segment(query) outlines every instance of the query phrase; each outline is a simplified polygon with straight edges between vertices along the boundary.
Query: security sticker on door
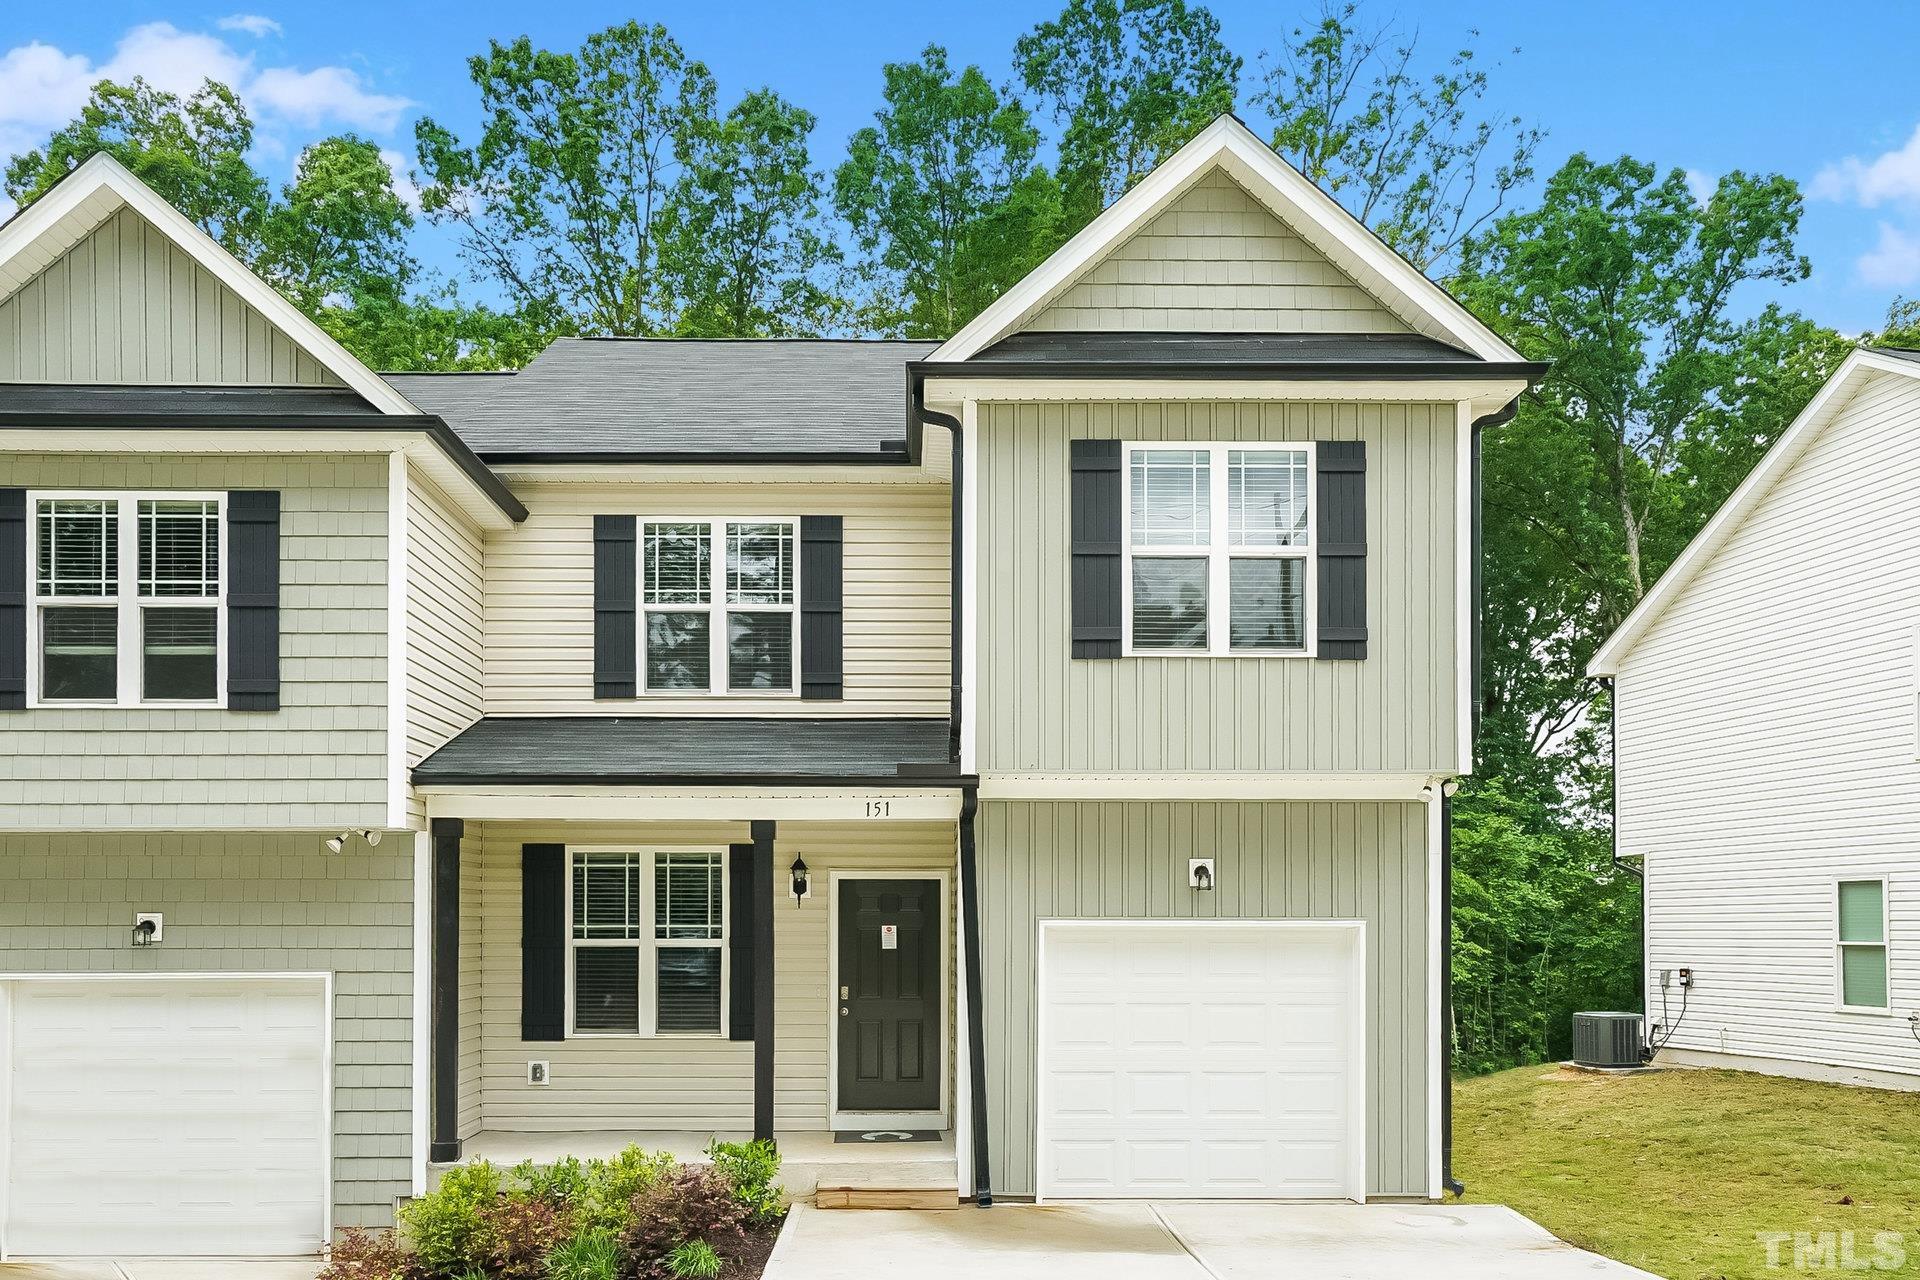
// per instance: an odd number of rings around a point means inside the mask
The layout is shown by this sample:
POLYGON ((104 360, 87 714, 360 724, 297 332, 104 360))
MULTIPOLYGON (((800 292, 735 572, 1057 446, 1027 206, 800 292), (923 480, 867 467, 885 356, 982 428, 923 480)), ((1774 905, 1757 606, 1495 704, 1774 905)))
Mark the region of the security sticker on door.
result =
POLYGON ((898 946, 898 925, 891 923, 881 924, 880 938, 882 950, 896 950, 898 946))

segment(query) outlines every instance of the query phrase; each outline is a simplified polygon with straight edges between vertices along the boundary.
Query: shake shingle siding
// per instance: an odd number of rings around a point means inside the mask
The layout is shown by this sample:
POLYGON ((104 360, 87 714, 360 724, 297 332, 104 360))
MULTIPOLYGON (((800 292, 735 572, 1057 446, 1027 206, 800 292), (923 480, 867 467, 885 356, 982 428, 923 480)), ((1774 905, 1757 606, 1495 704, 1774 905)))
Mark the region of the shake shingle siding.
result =
POLYGON ((10 482, 31 489, 276 490, 281 493, 281 707, 273 713, 154 707, 41 707, 0 715, 0 750, 9 762, 0 784, 0 828, 252 828, 386 826, 387 458, 376 456, 205 456, 11 454, 0 458, 0 470, 10 482))
POLYGON ((21 974, 260 973, 331 973, 333 977, 333 1168, 335 1225, 391 1225, 394 1199, 410 1187, 412 987, 411 930, 412 842, 394 837, 373 850, 358 841, 341 855, 328 855, 318 834, 170 833, 14 833, 0 836, 0 972, 21 974), (141 950, 128 945, 128 925, 135 910, 161 911, 165 918, 164 943, 141 950))

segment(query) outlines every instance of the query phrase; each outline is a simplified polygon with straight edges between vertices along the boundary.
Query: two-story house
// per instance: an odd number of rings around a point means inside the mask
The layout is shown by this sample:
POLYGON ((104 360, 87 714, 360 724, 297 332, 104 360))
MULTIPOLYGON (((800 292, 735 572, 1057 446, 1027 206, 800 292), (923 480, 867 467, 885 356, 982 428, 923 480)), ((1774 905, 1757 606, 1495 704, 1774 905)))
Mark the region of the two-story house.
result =
POLYGON ((0 1249, 17 1254, 311 1251, 340 1224, 383 1224, 448 1161, 599 1154, 631 1141, 695 1149, 712 1133, 776 1136, 793 1185, 959 1197, 1437 1197, 1443 1180, 1445 791, 1472 763, 1477 441, 1538 372, 1229 117, 1218 120, 949 342, 559 340, 517 374, 376 375, 109 160, 97 157, 0 231, 0 759, 0 1249))

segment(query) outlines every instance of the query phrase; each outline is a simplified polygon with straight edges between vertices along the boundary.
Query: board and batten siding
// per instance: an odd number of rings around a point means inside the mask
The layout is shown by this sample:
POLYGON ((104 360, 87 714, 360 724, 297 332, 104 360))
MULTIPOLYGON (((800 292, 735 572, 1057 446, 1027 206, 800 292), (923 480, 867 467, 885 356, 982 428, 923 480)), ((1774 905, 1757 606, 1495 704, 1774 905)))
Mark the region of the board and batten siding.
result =
POLYGON ((412 917, 412 842, 394 838, 374 850, 357 841, 343 855, 328 855, 316 833, 90 833, 0 834, 0 974, 332 973, 334 986, 332 1175, 335 1226, 392 1226, 395 1199, 411 1190, 412 917), (164 915, 164 942, 146 949, 129 945, 129 926, 136 909, 164 915))
POLYGON ((1453 404, 1222 402, 989 402, 979 406, 978 665, 978 769, 995 774, 1206 772, 1451 772, 1459 767, 1456 554, 1457 407, 1453 404), (1070 656, 1069 440, 1082 438, 1151 441, 1367 441, 1368 657, 1363 661, 1188 656, 1077 660, 1070 656))
POLYGON ((1022 327, 1032 331, 1097 330, 1219 332, 1331 332, 1406 333, 1410 327, 1224 173, 1215 171, 1197 182, 1091 268, 1022 327))
POLYGON ((1035 1194, 1036 954, 1039 921, 1050 919, 1363 919, 1367 925, 1367 1194, 1424 1197, 1429 1193, 1427 1089, 1434 1047, 1428 1013, 1426 806, 1418 803, 983 801, 978 816, 983 955, 988 956, 982 992, 992 1183, 996 1195, 1029 1196, 1035 1194), (1216 859, 1217 889, 1199 894, 1188 887, 1186 858, 1199 853, 1216 859))
POLYGON ((332 373, 138 213, 123 207, 0 305, 0 382, 50 383, 343 385, 332 373))
MULTIPOLYGON (((489 822, 479 827, 478 875, 469 877, 463 848, 463 896, 478 901, 479 929, 470 930, 463 906, 463 953, 469 932, 478 934, 480 952, 478 1118, 468 1130, 473 1105, 463 1082, 462 1132, 561 1132, 625 1130, 751 1131, 753 1120, 753 1043, 706 1037, 598 1037, 528 1043, 521 1040, 521 847, 526 842, 623 849, 708 848, 718 851, 750 839, 748 823, 642 823, 516 824, 489 822), (543 1088, 526 1085, 526 1063, 535 1059, 550 1061, 551 1083, 543 1088)), ((829 1124, 829 882, 833 870, 948 871, 955 866, 955 827, 943 822, 859 823, 779 823, 775 843, 775 1128, 783 1130, 822 1130, 829 1124), (798 855, 809 867, 812 895, 797 904, 788 891, 787 868, 798 855)), ((954 889, 950 883, 947 953, 952 964, 954 889)), ((945 1051, 949 1071, 954 1051, 951 999, 945 1051)))
POLYGON ((28 489, 224 491, 261 488, 281 493, 281 708, 271 712, 155 707, 42 707, 0 713, 0 752, 9 763, 0 785, 0 828, 322 829, 387 826, 387 455, 0 455, 0 475, 28 489))
POLYGON ((408 717, 406 763, 410 767, 478 720, 482 713, 483 612, 485 591, 482 532, 428 478, 410 469, 407 499, 408 540, 407 699, 408 717))
POLYGON ((516 485, 532 514, 512 530, 488 534, 485 647, 487 713, 491 715, 665 714, 768 715, 944 715, 949 702, 949 627, 950 493, 945 486, 885 482, 836 485, 636 482, 617 485, 516 485), (707 518, 835 514, 844 516, 844 699, 840 700, 642 695, 637 699, 595 700, 593 685, 593 517, 602 514, 707 518))
MULTIPOLYGON (((1920 1049, 1905 1018, 1920 1007, 1920 745, 1916 685, 1920 647, 1920 600, 1906 587, 1920 558, 1920 467, 1911 447, 1920 423, 1920 382, 1887 375, 1863 385, 1626 654, 1616 676, 1619 852, 1644 856, 1649 1017, 1662 1018, 1658 970, 1690 966, 1697 977, 1672 1048, 1873 1070, 1920 1073, 1920 1049), (1888 878, 1890 1013, 1882 1016, 1837 1012, 1834 900, 1838 878, 1888 878)), ((1670 1012, 1679 1012, 1678 986, 1667 992, 1670 1012)))

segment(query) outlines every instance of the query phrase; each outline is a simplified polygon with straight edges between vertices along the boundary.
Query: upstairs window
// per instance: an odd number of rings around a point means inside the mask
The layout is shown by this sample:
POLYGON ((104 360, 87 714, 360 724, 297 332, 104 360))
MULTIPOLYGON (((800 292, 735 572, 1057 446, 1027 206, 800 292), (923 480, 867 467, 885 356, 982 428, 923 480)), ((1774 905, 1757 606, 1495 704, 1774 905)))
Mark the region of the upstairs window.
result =
POLYGON ((1133 445, 1126 450, 1128 481, 1124 634, 1128 654, 1243 656, 1308 655, 1313 600, 1311 492, 1312 445, 1306 444, 1133 445))
POLYGON ((34 630, 38 651, 34 681, 36 702, 109 705, 168 704, 219 705, 224 629, 222 498, 215 495, 37 495, 33 498, 34 630))
POLYGON ((1841 880, 1837 887, 1837 974, 1841 1007, 1849 1009, 1884 1011, 1889 1007, 1888 955, 1886 927, 1886 882, 1882 879, 1841 880))
POLYGON ((572 856, 570 988, 574 1035, 719 1035, 723 1025, 725 972, 723 863, 719 852, 574 852, 572 856))
POLYGON ((646 520, 641 523, 639 555, 643 689, 649 693, 717 694, 791 696, 797 692, 796 602, 797 598, 797 521, 789 519, 734 520, 646 520))

